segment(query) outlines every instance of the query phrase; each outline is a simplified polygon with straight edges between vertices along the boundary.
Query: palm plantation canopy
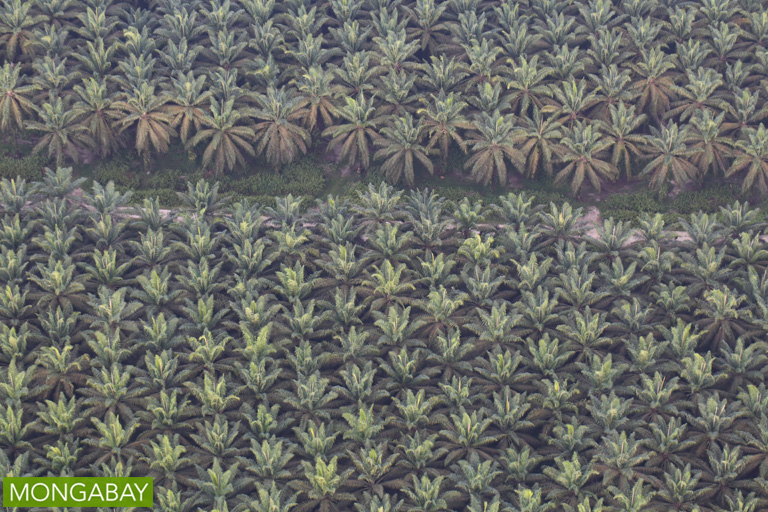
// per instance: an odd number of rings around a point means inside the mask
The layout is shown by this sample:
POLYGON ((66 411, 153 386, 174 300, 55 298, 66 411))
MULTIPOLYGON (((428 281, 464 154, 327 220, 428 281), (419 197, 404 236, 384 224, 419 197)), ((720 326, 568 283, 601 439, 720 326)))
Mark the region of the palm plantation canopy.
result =
MULTIPOLYGON (((681 220, 689 241, 674 241, 661 215, 643 217, 636 232, 623 222, 603 221, 595 238, 585 238, 579 210, 568 206, 533 207, 527 194, 508 194, 492 209, 466 199, 454 204, 426 191, 399 192, 387 185, 371 186, 354 202, 333 198, 302 214, 300 198, 280 197, 273 209, 242 202, 226 205, 215 187, 202 180, 182 194, 186 207, 180 215, 164 213, 154 199, 129 209, 127 194, 97 183, 80 197, 70 193, 82 184, 69 169, 48 170, 43 184, 0 180, 0 466, 6 476, 153 476, 155 511, 337 511, 342 512, 591 510, 607 512, 663 510, 755 511, 768 509, 768 412, 766 384, 768 320, 768 244, 758 235, 767 225, 757 211, 737 202, 719 212, 681 220), (487 223, 492 215, 505 224, 487 223)), ((384 146, 392 158, 406 150, 384 146)))
POLYGON ((669 188, 730 179, 761 200, 768 192, 768 9, 764 0, 328 0, 135 0, 0 0, 0 135, 15 159, 27 148, 50 160, 41 183, 0 179, 0 466, 3 476, 152 476, 156 512, 643 512, 647 511, 754 512, 768 510, 768 224, 763 213, 742 202, 676 220, 656 213, 627 223, 602 220, 588 236, 581 209, 566 204, 535 207, 531 195, 502 190, 516 176, 568 187, 575 198, 619 180, 639 181, 663 195, 669 188), (290 175, 292 163, 308 153, 334 156, 336 173, 380 171, 392 184, 357 185, 354 198, 331 196, 307 209, 307 197, 270 197, 270 207, 221 196, 218 186, 201 179, 178 194, 183 207, 169 215, 156 197, 131 208, 131 191, 77 177, 83 159, 117 160, 131 153, 137 170, 154 173, 166 154, 180 148, 208 173, 249 175, 257 185, 290 175), (464 178, 503 193, 492 206, 464 197, 452 202, 417 186, 428 176, 458 169, 464 178))
POLYGON ((511 176, 540 177, 569 187, 575 196, 617 180, 645 180, 655 190, 701 183, 706 179, 741 180, 744 192, 768 194, 768 158, 756 145, 768 116, 768 11, 761 0, 614 0, 569 1, 555 0, 332 0, 320 2, 305 0, 162 0, 123 2, 111 0, 1 0, 0 17, 0 133, 13 143, 21 137, 35 141, 34 149, 60 164, 77 163, 88 151, 106 159, 122 148, 134 150, 150 173, 154 159, 181 143, 206 170, 217 172, 254 172, 258 156, 276 171, 308 152, 334 152, 340 165, 366 170, 380 167, 389 181, 414 186, 426 175, 455 168, 457 152, 467 178, 488 185, 505 185, 511 176))

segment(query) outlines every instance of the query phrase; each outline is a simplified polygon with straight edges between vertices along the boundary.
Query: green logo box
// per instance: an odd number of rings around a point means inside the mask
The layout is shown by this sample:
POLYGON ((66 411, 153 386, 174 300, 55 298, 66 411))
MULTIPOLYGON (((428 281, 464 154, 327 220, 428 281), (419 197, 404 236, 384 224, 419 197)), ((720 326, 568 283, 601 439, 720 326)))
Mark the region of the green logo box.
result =
POLYGON ((153 479, 149 477, 122 477, 118 478, 102 477, 6 477, 2 479, 3 491, 3 507, 153 507, 153 479))

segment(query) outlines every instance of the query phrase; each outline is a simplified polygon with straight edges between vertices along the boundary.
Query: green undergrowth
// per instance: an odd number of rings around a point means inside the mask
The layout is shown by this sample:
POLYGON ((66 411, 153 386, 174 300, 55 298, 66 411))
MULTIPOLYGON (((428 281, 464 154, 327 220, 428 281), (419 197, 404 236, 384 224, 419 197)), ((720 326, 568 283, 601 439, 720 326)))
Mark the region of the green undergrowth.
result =
MULTIPOLYGON (((177 193, 185 190, 187 181, 194 183, 201 179, 220 183, 220 191, 235 201, 245 199, 267 206, 275 206, 275 198, 290 194, 303 197, 305 207, 329 196, 354 199, 371 184, 377 185, 386 179, 375 167, 363 176, 335 177, 333 170, 323 173, 323 166, 313 154, 285 167, 278 174, 261 160, 249 161, 248 169, 222 176, 207 176, 181 147, 153 163, 153 170, 149 173, 144 172, 139 162, 126 149, 106 160, 75 166, 78 175, 87 178, 86 187, 90 187, 93 180, 103 183, 113 181, 119 190, 133 192, 131 203, 140 205, 145 198, 157 197, 165 208, 176 208, 183 205, 177 193)), ((633 192, 612 194, 601 201, 573 200, 564 187, 555 187, 547 177, 541 176, 534 180, 526 180, 522 187, 533 199, 533 204, 547 205, 551 202, 559 205, 568 202, 577 207, 597 206, 603 217, 634 224, 645 213, 662 213, 668 226, 674 225, 679 216, 699 212, 713 213, 736 200, 744 201, 750 199, 741 194, 737 186, 715 182, 705 183, 701 190, 682 192, 672 199, 646 189, 633 192)), ((499 197, 508 193, 509 189, 498 187, 485 187, 461 178, 459 174, 466 156, 452 153, 445 168, 436 170, 434 175, 422 173, 417 176, 421 186, 432 189, 442 197, 457 202, 467 197, 473 200, 482 200, 485 205, 498 204, 499 197)), ((27 154, 20 159, 7 155, 0 156, 0 179, 20 177, 32 182, 41 178, 45 167, 52 165, 45 156, 27 154)), ((768 200, 753 201, 762 213, 768 210, 768 200)))

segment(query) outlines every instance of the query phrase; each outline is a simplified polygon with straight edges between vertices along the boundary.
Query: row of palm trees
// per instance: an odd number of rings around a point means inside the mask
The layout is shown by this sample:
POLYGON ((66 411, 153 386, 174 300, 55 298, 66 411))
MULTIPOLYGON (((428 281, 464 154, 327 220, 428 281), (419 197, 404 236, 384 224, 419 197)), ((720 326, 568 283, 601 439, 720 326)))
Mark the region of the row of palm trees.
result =
POLYGON ((510 168, 531 179, 543 171, 578 195, 586 186, 599 191, 603 183, 643 175, 655 189, 701 181, 708 175, 743 178, 743 190, 768 193, 768 155, 764 149, 768 68, 768 13, 760 2, 727 0, 679 3, 655 1, 521 2, 349 0, 276 2, 269 0, 156 1, 143 8, 127 2, 92 0, 80 4, 67 0, 3 0, 0 4, 0 44, 6 61, 0 73, 0 133, 15 140, 24 130, 38 137, 35 148, 60 162, 79 160, 85 150, 105 158, 123 146, 132 145, 148 170, 153 154, 163 153, 179 141, 193 156, 200 151, 202 165, 219 173, 243 167, 258 155, 276 170, 313 148, 340 152, 341 164, 366 169, 379 164, 389 180, 413 185, 419 172, 445 171, 452 149, 469 153, 464 167, 477 182, 506 184, 510 168))

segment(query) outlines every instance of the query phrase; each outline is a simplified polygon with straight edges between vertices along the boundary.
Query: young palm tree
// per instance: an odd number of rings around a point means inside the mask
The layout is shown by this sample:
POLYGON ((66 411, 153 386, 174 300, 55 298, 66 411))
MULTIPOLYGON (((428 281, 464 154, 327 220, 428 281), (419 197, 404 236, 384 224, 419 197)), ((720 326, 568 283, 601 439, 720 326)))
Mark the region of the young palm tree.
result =
POLYGON ((268 87, 266 95, 256 94, 254 98, 258 105, 252 115, 259 120, 254 126, 255 137, 258 143, 257 149, 259 153, 265 153, 268 162, 273 165, 277 173, 282 166, 291 162, 301 153, 306 153, 310 140, 309 131, 295 123, 301 116, 299 109, 300 98, 291 95, 283 88, 277 89, 273 87, 268 87))
POLYGON ((619 174, 618 168, 611 163, 600 158, 600 153, 608 147, 609 143, 593 125, 577 122, 573 129, 566 132, 561 144, 564 148, 559 160, 567 165, 556 175, 555 184, 559 184, 571 175, 571 191, 574 196, 579 196, 585 177, 589 180, 594 190, 598 192, 601 190, 601 181, 606 180, 615 181, 619 174))
POLYGON ((768 129, 761 123, 757 130, 750 128, 746 129, 747 139, 736 142, 737 158, 726 172, 725 177, 730 177, 739 172, 748 169, 742 185, 743 192, 751 192, 756 184, 761 194, 768 194, 768 129))
POLYGON ((376 127, 384 120, 374 116, 373 97, 366 100, 361 92, 356 99, 349 97, 345 98, 346 104, 336 109, 336 113, 348 122, 335 126, 329 126, 323 133, 324 137, 329 135, 333 137, 328 146, 329 151, 341 145, 340 160, 349 165, 358 165, 367 171, 370 166, 370 151, 372 143, 381 137, 376 127))
POLYGON ((165 111, 164 106, 170 100, 166 95, 155 95, 155 87, 145 82, 137 89, 135 89, 123 100, 115 102, 113 107, 121 111, 121 117, 118 121, 121 125, 120 134, 131 128, 135 131, 135 147, 138 154, 142 156, 145 170, 149 169, 151 151, 164 152, 168 151, 171 138, 176 135, 176 131, 171 125, 172 120, 169 114, 165 111))
POLYGON ((475 125, 477 132, 472 132, 467 142, 472 145, 472 155, 465 164, 465 169, 471 169, 471 177, 487 186, 496 176, 496 183, 503 185, 507 183, 507 166, 505 160, 509 160, 519 172, 523 173, 525 159, 522 153, 514 145, 514 122, 508 117, 504 117, 497 110, 491 115, 484 113, 477 119, 475 125))
POLYGON ((74 107, 64 105, 61 98, 52 99, 53 104, 46 102, 40 107, 36 108, 40 121, 31 121, 26 123, 27 129, 44 134, 33 149, 36 153, 47 149, 48 158, 55 157, 57 166, 61 165, 66 156, 74 162, 79 162, 79 150, 91 146, 93 142, 86 127, 78 121, 84 112, 74 107))
POLYGON ((245 162, 243 152, 255 157, 255 152, 250 142, 254 139, 255 135, 252 128, 240 125, 243 116, 239 111, 233 108, 234 102, 233 98, 221 103, 213 98, 210 107, 210 114, 199 119, 204 127, 194 137, 189 140, 188 147, 194 147, 202 141, 209 141, 203 155, 202 165, 206 167, 213 161, 213 170, 215 174, 223 174, 224 170, 231 171, 237 163, 242 166, 245 162))
POLYGON ((413 186, 414 180, 414 159, 420 162, 431 175, 433 171, 433 165, 429 157, 429 152, 421 143, 423 128, 423 124, 421 120, 414 126, 413 117, 407 112, 404 117, 395 117, 391 125, 383 127, 380 132, 382 136, 373 143, 381 148, 374 155, 375 159, 384 160, 381 166, 390 182, 397 183, 402 177, 408 187, 413 186))

